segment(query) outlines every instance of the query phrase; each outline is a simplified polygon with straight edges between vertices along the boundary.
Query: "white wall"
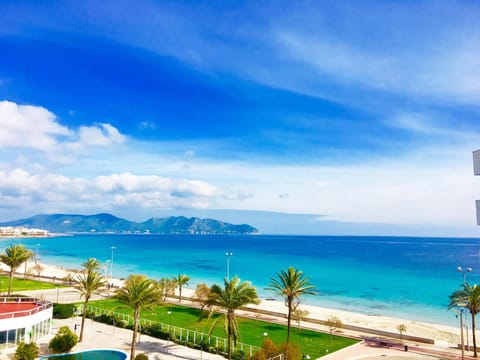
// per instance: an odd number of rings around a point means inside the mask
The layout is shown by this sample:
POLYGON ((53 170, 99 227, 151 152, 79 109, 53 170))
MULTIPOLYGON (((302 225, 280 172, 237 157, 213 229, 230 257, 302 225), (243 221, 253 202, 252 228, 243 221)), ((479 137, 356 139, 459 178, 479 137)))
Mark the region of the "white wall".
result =
POLYGON ((53 307, 49 308, 29 316, 23 316, 14 318, 2 319, 0 321, 0 331, 22 328, 31 328, 33 325, 45 320, 52 318, 53 314, 53 307))

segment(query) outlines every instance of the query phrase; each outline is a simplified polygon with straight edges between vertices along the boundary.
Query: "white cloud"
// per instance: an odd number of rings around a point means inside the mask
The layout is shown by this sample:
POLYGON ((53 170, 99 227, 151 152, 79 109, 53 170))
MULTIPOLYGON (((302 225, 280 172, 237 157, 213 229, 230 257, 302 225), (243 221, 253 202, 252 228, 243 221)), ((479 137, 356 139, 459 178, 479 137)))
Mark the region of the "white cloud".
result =
POLYGON ((91 126, 81 126, 78 131, 78 140, 73 142, 66 143, 67 148, 77 151, 83 151, 96 146, 105 147, 122 144, 126 141, 126 137, 119 132, 116 128, 109 124, 103 123, 91 126))
POLYGON ((70 132, 68 128, 59 124, 56 120, 55 115, 42 107, 27 105, 18 105, 12 102, 6 101, 0 101, 0 147, 4 148, 9 147, 26 147, 44 151, 52 151, 58 143, 58 138, 69 136, 70 132))
POLYGON ((93 179, 67 177, 63 175, 46 173, 34 174, 22 169, 15 169, 11 171, 0 171, 0 209, 13 207, 29 209, 36 213, 37 209, 56 208, 67 209, 73 207, 82 208, 87 211, 93 207, 99 209, 107 209, 119 206, 150 208, 199 207, 205 208, 214 203, 218 198, 227 197, 222 191, 204 181, 184 179, 178 179, 156 176, 142 176, 129 173, 113 174, 106 176, 100 176, 93 179))
POLYGON ((426 147, 404 158, 367 159, 363 165, 339 164, 335 166, 301 165, 280 165, 228 163, 208 163, 197 160, 188 170, 190 174, 203 174, 207 181, 212 182, 220 189, 234 188, 237 197, 231 199, 217 198, 215 203, 210 208, 275 211, 288 213, 325 215, 331 220, 374 223, 447 225, 452 226, 473 226, 475 222, 474 200, 480 197, 480 178, 474 178, 472 171, 471 146, 467 144, 460 147, 447 146, 435 147, 426 147), (237 194, 249 194, 241 198, 237 194))
MULTIPOLYGON (((289 166, 226 162, 208 162, 198 158, 188 169, 172 166, 172 158, 157 159, 151 154, 137 154, 139 158, 117 159, 118 168, 125 168, 124 163, 136 162, 136 173, 146 173, 141 170, 142 164, 155 164, 152 168, 162 169, 163 175, 140 175, 130 172, 121 172, 89 178, 46 173, 41 167, 35 172, 20 169, 0 171, 0 216, 12 218, 13 209, 33 212, 76 211, 86 213, 94 211, 130 212, 141 208, 152 217, 157 209, 169 209, 180 208, 262 210, 279 212, 326 215, 323 219, 355 222, 405 224, 421 224, 471 226, 475 224, 474 200, 480 197, 480 178, 475 178, 472 173, 471 150, 466 146, 462 148, 445 147, 425 149, 404 159, 388 159, 371 161, 361 166, 342 165, 326 167, 320 166, 293 165, 289 166)), ((109 167, 116 167, 114 163, 109 163, 109 167)))
MULTIPOLYGON (((29 155, 36 158, 42 153, 49 161, 59 164, 71 164, 79 153, 88 152, 97 147, 105 148, 117 146, 126 142, 127 138, 123 135, 111 124, 103 123, 87 126, 82 126, 77 130, 69 128, 60 124, 55 115, 43 107, 30 105, 21 105, 8 101, 0 101, 0 148, 9 149, 29 149, 35 151, 29 155)), ((27 162, 27 153, 19 155, 17 165, 27 162)))

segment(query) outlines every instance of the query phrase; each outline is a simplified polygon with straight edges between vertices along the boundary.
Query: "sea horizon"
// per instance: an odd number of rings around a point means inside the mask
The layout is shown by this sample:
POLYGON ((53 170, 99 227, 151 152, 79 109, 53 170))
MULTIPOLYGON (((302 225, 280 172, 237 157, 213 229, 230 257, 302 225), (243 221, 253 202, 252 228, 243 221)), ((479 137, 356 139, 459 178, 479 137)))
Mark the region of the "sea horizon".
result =
POLYGON ((108 276, 112 271, 111 262, 113 257, 113 276, 122 278, 139 273, 157 279, 184 273, 191 277, 189 288, 194 288, 198 283, 220 284, 227 275, 227 262, 230 276, 239 276, 242 280, 251 281, 262 298, 279 298, 264 289, 276 273, 290 266, 298 268, 304 272, 318 289, 319 296, 309 296, 302 299, 301 303, 377 316, 387 316, 456 326, 457 321, 453 312, 447 310, 448 296, 463 283, 463 273, 457 272, 457 267, 472 268, 472 272, 466 274, 468 282, 477 283, 479 279, 480 267, 476 267, 480 252, 479 238, 467 237, 340 236, 288 235, 179 235, 137 234, 106 234, 94 233, 60 235, 43 238, 1 238, 0 243, 6 247, 12 242, 23 244, 39 255, 40 262, 70 268, 80 268, 82 263, 91 256, 101 261, 108 276), (224 253, 233 253, 228 258, 224 253))

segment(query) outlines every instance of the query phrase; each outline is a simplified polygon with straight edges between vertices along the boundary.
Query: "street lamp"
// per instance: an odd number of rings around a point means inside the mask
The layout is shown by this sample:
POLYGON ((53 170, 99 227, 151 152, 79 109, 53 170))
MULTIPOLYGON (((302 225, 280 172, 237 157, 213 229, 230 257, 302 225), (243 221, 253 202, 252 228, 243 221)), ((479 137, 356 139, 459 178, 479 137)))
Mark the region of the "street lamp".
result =
POLYGON ((465 309, 467 304, 465 303, 458 303, 457 306, 459 311, 460 329, 461 349, 461 359, 464 360, 464 350, 465 352, 464 345, 463 326, 463 313, 465 309))
MULTIPOLYGON (((463 273, 463 280, 464 286, 467 282, 466 279, 467 273, 473 272, 471 271, 473 270, 471 267, 463 268, 461 266, 457 266, 457 271, 463 273)), ((465 323, 464 325, 466 330, 467 348, 468 350, 469 348, 469 344, 468 325, 468 316, 465 316, 465 323)))
POLYGON ((111 270, 110 273, 110 278, 113 279, 113 266, 114 260, 113 262, 114 256, 114 251, 116 248, 115 246, 111 246, 111 255, 110 270, 111 270))
POLYGON ((225 254, 227 261, 227 280, 229 280, 230 274, 230 257, 234 254, 230 252, 226 252, 225 254))
POLYGON ((470 267, 465 268, 465 269, 460 266, 458 266, 457 269, 458 272, 462 272, 463 274, 463 280, 464 284, 466 283, 466 279, 467 273, 468 273, 472 272, 472 268, 470 267))
MULTIPOLYGON (((170 332, 170 324, 169 326, 170 320, 169 320, 168 320, 167 329, 168 334, 167 337, 167 353, 169 352, 169 348, 170 332)), ((171 314, 172 314, 172 311, 167 311, 168 319, 169 319, 171 314)))

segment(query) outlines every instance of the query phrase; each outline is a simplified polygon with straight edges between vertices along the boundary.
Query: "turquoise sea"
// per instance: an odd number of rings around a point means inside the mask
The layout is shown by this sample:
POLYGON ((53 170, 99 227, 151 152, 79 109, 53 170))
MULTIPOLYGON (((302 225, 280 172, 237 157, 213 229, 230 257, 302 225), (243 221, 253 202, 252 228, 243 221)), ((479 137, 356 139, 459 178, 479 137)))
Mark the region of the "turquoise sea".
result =
MULTIPOLYGON (((81 263, 91 256, 105 263, 112 258, 113 245, 113 276, 126 277, 131 274, 140 273, 157 279, 183 273, 191 277, 190 288, 203 281, 209 284, 222 282, 226 275, 228 259, 231 276, 237 275, 243 280, 252 281, 262 298, 275 297, 264 289, 275 273, 290 266, 297 267, 305 272, 319 291, 319 295, 305 298, 305 303, 374 315, 385 315, 453 325, 457 324, 454 313, 446 309, 449 294, 463 283, 463 274, 457 271, 458 266, 474 269, 466 275, 469 282, 477 284, 480 279, 480 239, 466 238, 355 237, 351 236, 291 236, 149 235, 114 235, 97 234, 52 237, 16 239, 16 243, 22 243, 36 253, 37 247, 41 262, 71 268, 79 268, 81 263), (233 256, 226 258, 225 252, 231 252, 233 256)), ((3 249, 11 243, 12 239, 1 239, 0 245, 3 249)))

